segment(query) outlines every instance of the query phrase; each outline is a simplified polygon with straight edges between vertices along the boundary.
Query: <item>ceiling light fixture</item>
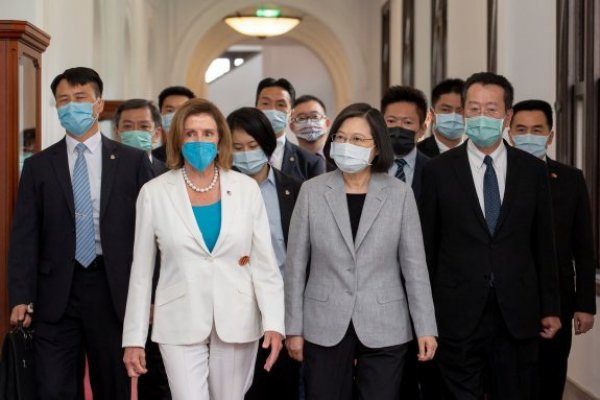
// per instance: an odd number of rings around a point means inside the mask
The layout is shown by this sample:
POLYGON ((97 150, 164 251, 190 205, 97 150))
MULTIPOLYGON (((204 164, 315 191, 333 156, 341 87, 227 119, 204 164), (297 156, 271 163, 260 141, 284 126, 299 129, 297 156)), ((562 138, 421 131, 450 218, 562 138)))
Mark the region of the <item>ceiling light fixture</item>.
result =
POLYGON ((267 8, 259 8, 254 15, 244 15, 238 14, 233 16, 229 16, 224 19, 225 23, 238 32, 244 35, 263 38, 281 35, 290 31, 300 23, 301 18, 288 16, 283 16, 279 9, 267 8))

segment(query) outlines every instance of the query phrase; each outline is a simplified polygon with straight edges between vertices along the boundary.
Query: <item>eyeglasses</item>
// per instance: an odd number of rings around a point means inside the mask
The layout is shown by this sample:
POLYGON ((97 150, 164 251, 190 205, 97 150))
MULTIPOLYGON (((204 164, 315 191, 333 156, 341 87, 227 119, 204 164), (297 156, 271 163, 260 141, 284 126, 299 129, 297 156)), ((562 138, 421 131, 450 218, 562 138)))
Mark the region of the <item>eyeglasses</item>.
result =
POLYGON ((331 135, 331 141, 337 143, 349 143, 351 144, 360 146, 365 147, 369 146, 369 142, 375 140, 372 138, 366 138, 359 136, 353 136, 349 138, 339 134, 340 133, 336 133, 331 135))
POLYGON ((300 123, 313 122, 318 122, 326 118, 326 116, 324 115, 311 115, 309 116, 301 116, 293 118, 292 117, 292 122, 300 123))

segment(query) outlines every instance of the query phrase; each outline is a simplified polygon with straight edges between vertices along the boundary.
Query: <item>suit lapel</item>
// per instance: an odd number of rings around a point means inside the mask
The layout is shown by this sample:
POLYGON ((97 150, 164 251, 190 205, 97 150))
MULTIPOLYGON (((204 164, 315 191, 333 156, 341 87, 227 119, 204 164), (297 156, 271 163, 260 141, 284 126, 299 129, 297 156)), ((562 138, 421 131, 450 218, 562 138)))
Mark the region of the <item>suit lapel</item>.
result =
POLYGON ((237 191, 238 188, 236 176, 232 172, 219 169, 219 173, 221 197, 221 225, 218 237, 213 249, 213 254, 217 253, 225 242, 230 227, 233 226, 235 215, 239 212, 237 211, 235 198, 242 193, 237 191))
POLYGON ((420 151, 417 151, 416 159, 415 164, 415 170, 413 176, 412 187, 416 200, 418 201, 420 197, 422 182, 422 169, 425 163, 425 158, 420 151))
POLYGON ((282 165, 281 171, 291 176, 295 176, 298 175, 293 172, 296 168, 297 162, 297 155, 295 150, 291 143, 287 140, 285 141, 282 165))
POLYGON ((67 151, 66 140, 64 137, 54 148, 52 160, 52 164, 57 177, 57 179, 62 190, 72 217, 74 218, 74 200, 71 179, 69 168, 67 151))
POLYGON ((507 168, 504 195, 497 224, 496 225, 496 232, 499 232, 507 216, 514 199, 515 195, 518 190, 520 178, 519 169, 519 162, 520 160, 513 148, 504 142, 507 153, 507 168))
POLYGON ((383 190, 386 188, 385 180, 386 176, 375 173, 371 177, 367 194, 363 208, 356 236, 355 245, 356 252, 357 251, 373 224, 387 198, 387 191, 383 190))
POLYGON ((208 254, 210 253, 204 242, 203 238, 196 222, 192 207, 180 169, 167 172, 169 175, 167 181, 170 186, 169 190, 166 191, 168 196, 173 204, 173 208, 183 223, 196 241, 204 251, 208 254))
POLYGON ((489 230, 481 208, 475 187, 474 180, 469 161, 467 151, 467 142, 460 146, 460 151, 455 153, 454 166, 458 181, 459 181, 467 197, 471 207, 476 215, 476 217, 486 232, 489 234, 489 230))
POLYGON ((282 228, 285 242, 287 244, 289 225, 294 205, 294 193, 292 193, 292 189, 285 181, 284 175, 275 169, 273 169, 276 183, 276 186, 280 212, 282 228))
POLYGON ((343 238, 343 239, 352 255, 355 259, 355 248, 350 223, 348 207, 342 174, 339 170, 336 173, 332 174, 328 182, 330 190, 325 193, 325 197, 343 238))
POLYGON ((101 180, 100 203, 100 220, 102 220, 110 195, 114 181, 119 161, 118 149, 115 143, 108 139, 102 134, 102 167, 101 180))

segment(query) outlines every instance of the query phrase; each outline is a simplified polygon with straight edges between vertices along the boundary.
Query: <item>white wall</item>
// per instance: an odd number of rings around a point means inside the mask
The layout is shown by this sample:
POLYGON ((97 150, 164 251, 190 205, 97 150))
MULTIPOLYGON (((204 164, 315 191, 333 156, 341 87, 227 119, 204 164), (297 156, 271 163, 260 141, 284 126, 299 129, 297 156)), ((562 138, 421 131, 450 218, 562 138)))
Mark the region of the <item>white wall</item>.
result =
MULTIPOLYGON (((595 326, 592 330, 585 334, 574 337, 569 361, 568 378, 581 388, 592 395, 596 398, 600 398, 600 322, 596 316, 595 326)), ((596 297, 596 307, 600 311, 600 297, 596 297)))
POLYGON ((482 0, 448 0, 447 25, 447 77, 465 79, 473 73, 487 70, 487 2, 482 0))

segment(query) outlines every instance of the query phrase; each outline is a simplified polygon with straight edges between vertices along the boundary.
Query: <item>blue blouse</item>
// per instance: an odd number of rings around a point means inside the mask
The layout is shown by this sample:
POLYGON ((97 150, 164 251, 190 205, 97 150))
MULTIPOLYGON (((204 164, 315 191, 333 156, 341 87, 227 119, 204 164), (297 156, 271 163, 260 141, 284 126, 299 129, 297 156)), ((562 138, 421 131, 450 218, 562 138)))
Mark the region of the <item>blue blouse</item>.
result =
POLYGON ((210 252, 212 252, 219 236, 221 224, 221 201, 214 202, 216 203, 203 206, 192 206, 193 212, 198 226, 202 234, 205 243, 210 252))

